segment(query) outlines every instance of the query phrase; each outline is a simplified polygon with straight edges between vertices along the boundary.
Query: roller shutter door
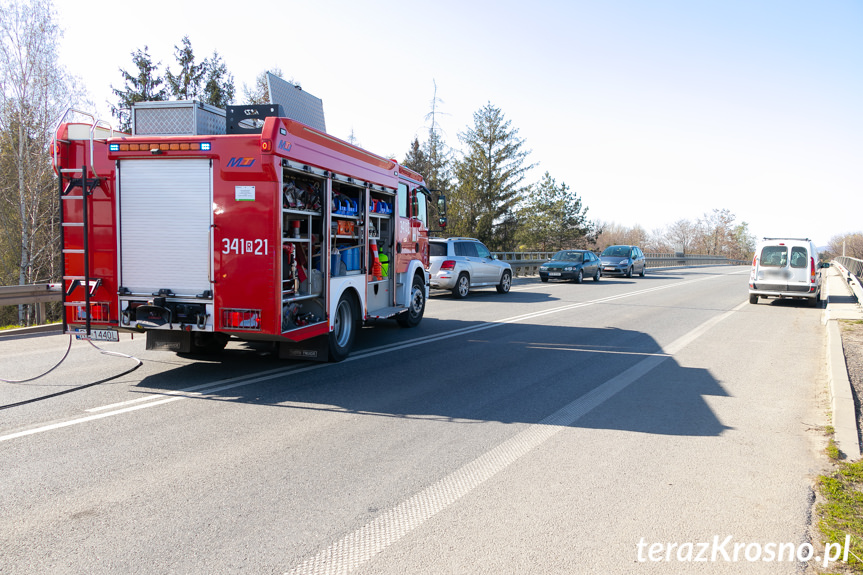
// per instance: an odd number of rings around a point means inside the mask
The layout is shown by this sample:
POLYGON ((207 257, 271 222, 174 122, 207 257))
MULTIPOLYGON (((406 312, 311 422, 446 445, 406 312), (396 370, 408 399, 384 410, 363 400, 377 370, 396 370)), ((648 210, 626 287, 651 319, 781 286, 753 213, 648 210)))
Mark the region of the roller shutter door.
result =
POLYGON ((121 285, 136 294, 153 294, 162 289, 169 289, 177 295, 193 296, 210 289, 209 274, 211 261, 210 226, 212 218, 212 171, 209 159, 145 159, 141 160, 122 160, 119 164, 121 285))

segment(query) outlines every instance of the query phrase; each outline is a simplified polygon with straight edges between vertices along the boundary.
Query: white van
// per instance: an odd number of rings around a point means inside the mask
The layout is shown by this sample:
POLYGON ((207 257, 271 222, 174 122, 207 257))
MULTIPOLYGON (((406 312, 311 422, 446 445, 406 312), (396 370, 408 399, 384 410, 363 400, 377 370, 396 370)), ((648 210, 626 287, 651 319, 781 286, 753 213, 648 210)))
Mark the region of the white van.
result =
POLYGON ((751 304, 757 304, 759 297, 797 298, 807 300, 810 305, 814 307, 818 305, 821 287, 821 269, 829 267, 830 263, 821 263, 814 243, 808 238, 764 238, 759 244, 753 260, 749 283, 749 299, 751 304))

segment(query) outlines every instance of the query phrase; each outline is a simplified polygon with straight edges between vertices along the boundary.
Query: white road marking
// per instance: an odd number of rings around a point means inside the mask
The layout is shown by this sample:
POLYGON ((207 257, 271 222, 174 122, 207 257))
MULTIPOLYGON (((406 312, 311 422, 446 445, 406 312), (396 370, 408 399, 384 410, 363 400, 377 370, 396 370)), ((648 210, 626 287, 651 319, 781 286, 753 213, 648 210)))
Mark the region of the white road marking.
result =
POLYGON ((747 305, 748 301, 733 309, 711 319, 677 339, 665 348, 668 355, 651 355, 577 399, 538 423, 531 426, 387 511, 374 520, 323 550, 289 571, 288 575, 346 575, 463 497, 537 447, 639 379, 702 335, 714 326, 747 305))
MULTIPOLYGON (((279 368, 247 376, 243 376, 200 385, 177 391, 156 394, 151 396, 94 408, 88 410, 92 415, 59 422, 0 436, 1 442, 41 433, 161 405, 184 399, 203 396, 207 394, 222 391, 290 375, 326 368, 331 364, 323 363, 297 368, 279 368)), ((469 327, 370 349, 350 356, 341 363, 361 360, 383 354, 479 331, 523 321, 568 310, 626 298, 721 277, 728 274, 706 276, 597 299, 565 305, 490 322, 485 322, 469 327)))

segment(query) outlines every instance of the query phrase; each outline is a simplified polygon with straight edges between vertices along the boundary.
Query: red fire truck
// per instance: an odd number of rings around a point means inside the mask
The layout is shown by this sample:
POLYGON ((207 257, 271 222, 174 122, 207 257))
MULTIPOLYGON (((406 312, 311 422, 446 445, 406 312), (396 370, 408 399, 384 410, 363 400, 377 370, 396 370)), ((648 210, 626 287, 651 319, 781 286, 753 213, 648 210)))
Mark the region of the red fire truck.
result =
MULTIPOLYGON (((169 135, 120 134, 92 116, 85 122, 61 122, 52 147, 54 167, 60 179, 65 331, 93 339, 117 341, 119 332, 146 333, 146 348, 196 353, 222 350, 230 337, 277 343, 280 357, 340 361, 349 355, 358 327, 366 321, 390 318, 409 328, 422 320, 428 294, 428 211, 430 193, 419 173, 295 120, 263 112, 257 106, 245 111, 258 117, 254 133, 233 133, 224 127, 169 130, 169 135)), ((207 107, 197 102, 176 102, 176 107, 199 113, 207 107)), ((445 203, 437 205, 445 223, 445 203)))

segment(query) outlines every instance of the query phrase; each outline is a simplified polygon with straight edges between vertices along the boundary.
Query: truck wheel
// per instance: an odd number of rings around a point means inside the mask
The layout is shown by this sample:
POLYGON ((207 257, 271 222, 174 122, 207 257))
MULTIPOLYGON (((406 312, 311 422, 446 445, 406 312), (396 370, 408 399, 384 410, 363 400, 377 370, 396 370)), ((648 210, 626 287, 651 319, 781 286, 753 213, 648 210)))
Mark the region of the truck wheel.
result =
POLYGON ((508 271, 504 271, 501 278, 500 283, 496 287, 498 293, 504 294, 509 292, 511 287, 512 282, 511 273, 508 271))
POLYGON ((470 281, 469 277, 466 273, 462 272, 458 277, 456 285, 452 291, 453 296, 460 299, 467 297, 470 287, 470 281))
POLYGON ((329 334, 329 359, 334 362, 339 362, 348 357, 354 341, 356 330, 356 325, 353 301, 348 293, 344 293, 341 297, 335 311, 333 322, 333 329, 329 334))
POLYGON ((397 317, 397 321, 401 327, 414 327, 419 324, 423 316, 426 303, 425 290, 424 282, 416 274, 413 279, 408 310, 397 317))

